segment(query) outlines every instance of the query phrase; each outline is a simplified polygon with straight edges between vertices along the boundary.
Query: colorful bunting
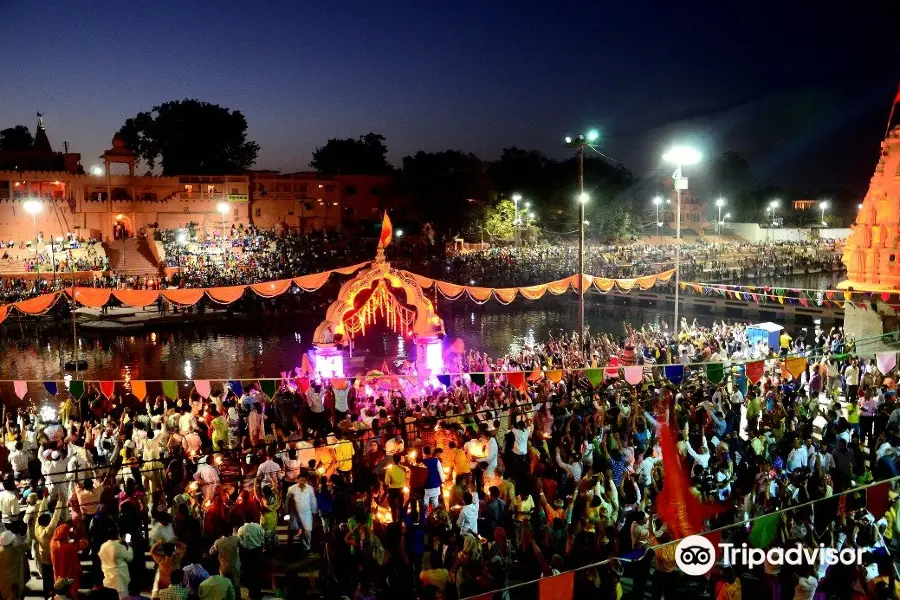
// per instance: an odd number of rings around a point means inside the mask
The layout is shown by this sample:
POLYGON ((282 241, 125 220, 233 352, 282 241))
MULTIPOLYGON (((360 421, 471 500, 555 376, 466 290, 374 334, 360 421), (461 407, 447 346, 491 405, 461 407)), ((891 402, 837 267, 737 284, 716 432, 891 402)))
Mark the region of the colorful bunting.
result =
POLYGON ((449 387, 451 383, 451 379, 450 375, 438 375, 436 376, 439 382, 440 383, 445 387, 449 387))
POLYGON ((764 361, 755 361, 746 364, 746 376, 749 382, 755 385, 762 379, 764 372, 764 361))
POLYGON ((540 368, 541 367, 535 367, 533 371, 531 373, 528 378, 528 380, 533 382, 536 381, 540 380, 542 376, 542 372, 540 368))
POLYGON ((199 395, 205 399, 210 397, 211 391, 211 384, 209 380, 194 380, 194 385, 195 389, 199 395))
POLYGON ((574 571, 569 571, 558 575, 540 579, 538 583, 538 600, 572 600, 574 596, 574 571))
POLYGON ((554 383, 559 383, 562 379, 563 375, 563 371, 560 369, 555 369, 546 371, 546 377, 554 383))
POLYGON ((603 369, 592 368, 586 370, 585 373, 586 376, 591 385, 596 388, 603 380, 603 369))
POLYGON ((641 383, 643 379, 643 366, 627 366, 622 368, 625 381, 631 385, 637 385, 641 383))
POLYGON ((753 522, 751 531, 749 535, 749 543, 756 548, 765 549, 769 546, 776 537, 780 515, 776 513, 765 515, 753 522))
POLYGON ((243 395, 243 387, 241 381, 237 380, 232 380, 227 383, 227 387, 239 398, 243 395))
POLYGON ((784 362, 785 369, 794 377, 792 378, 799 380, 801 376, 806 369, 807 365, 807 361, 805 357, 787 357, 784 362))
POLYGON ((100 381, 100 390, 103 395, 110 399, 115 390, 115 381, 100 381))
POLYGON ((141 380, 131 380, 131 393, 139 400, 144 400, 147 396, 147 385, 145 381, 141 380))
POLYGON ((510 372, 506 374, 507 379, 510 384, 511 385, 521 391, 525 391, 526 387, 524 372, 518 371, 520 372, 510 372))
POLYGON ((470 378, 473 384, 477 385, 482 388, 486 382, 486 378, 484 373, 470 373, 470 378))
POLYGON ((685 374, 685 369, 683 365, 669 365, 664 367, 664 375, 667 380, 676 385, 680 384, 684 378, 685 374))
POLYGON ((706 366, 706 371, 707 379, 712 383, 716 384, 724 380, 725 373, 724 372, 724 367, 722 363, 708 363, 706 366))
POLYGON ((276 392, 277 388, 276 381, 271 379, 264 379, 259 381, 260 387, 263 393, 269 398, 273 398, 276 392))
POLYGON ((27 393, 27 381, 15 380, 14 383, 14 390, 16 394, 20 400, 24 400, 24 398, 27 393))
POLYGON ((887 375, 896 367, 897 361, 897 354, 893 351, 888 351, 886 352, 882 352, 876 353, 876 360, 879 372, 883 375, 887 375))
POLYGON ((162 382, 162 390, 164 395, 173 400, 179 399, 178 387, 178 383, 176 381, 168 380, 162 382))
POLYGON ((889 495, 891 483, 887 481, 866 489, 866 507, 876 520, 881 518, 887 511, 890 505, 889 495))
POLYGON ((68 389, 73 398, 77 400, 81 398, 84 394, 85 390, 85 385, 83 381, 77 380, 71 380, 68 385, 68 389))
POLYGON ((52 396, 56 396, 58 390, 57 381, 44 381, 43 385, 46 391, 52 396))

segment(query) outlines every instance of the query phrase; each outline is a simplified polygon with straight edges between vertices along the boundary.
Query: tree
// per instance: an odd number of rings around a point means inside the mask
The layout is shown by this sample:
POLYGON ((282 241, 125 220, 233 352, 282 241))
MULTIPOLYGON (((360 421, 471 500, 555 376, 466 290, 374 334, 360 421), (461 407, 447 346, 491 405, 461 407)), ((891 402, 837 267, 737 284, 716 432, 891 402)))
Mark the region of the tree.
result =
POLYGON ((384 136, 370 132, 356 139, 350 138, 344 139, 330 138, 324 146, 315 148, 310 166, 318 172, 330 174, 355 174, 378 175, 391 173, 394 168, 386 161, 387 149, 384 136))
POLYGON ((0 151, 16 151, 30 149, 33 147, 34 140, 28 126, 18 125, 13 127, 0 130, 0 151))
POLYGON ((259 144, 247 140, 247 120, 241 112, 217 105, 192 99, 186 99, 157 105, 149 112, 141 112, 133 118, 128 119, 118 133, 125 139, 126 143, 149 168, 153 169, 159 160, 164 175, 195 174, 221 174, 242 172, 248 169, 255 163, 259 149, 259 144))
POLYGON ((471 219, 473 210, 487 203, 491 195, 490 181, 486 175, 484 163, 475 155, 455 150, 446 150, 441 152, 429 153, 420 150, 413 156, 403 157, 403 168, 398 181, 401 193, 413 200, 420 208, 426 221, 432 222, 436 227, 445 232, 461 229, 471 219))

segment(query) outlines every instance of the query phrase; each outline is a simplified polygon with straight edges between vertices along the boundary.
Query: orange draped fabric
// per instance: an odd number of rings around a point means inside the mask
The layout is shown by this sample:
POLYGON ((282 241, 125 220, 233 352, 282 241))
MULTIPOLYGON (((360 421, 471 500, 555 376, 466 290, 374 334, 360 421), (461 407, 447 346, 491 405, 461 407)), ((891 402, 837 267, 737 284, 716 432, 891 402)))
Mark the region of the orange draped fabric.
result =
POLYGON ((0 305, 0 324, 2 324, 5 320, 8 314, 8 310, 6 305, 0 305))
POLYGON ((483 303, 487 301, 491 298, 492 294, 492 288, 477 287, 467 286, 466 291, 471 298, 476 302, 483 303))
POLYGON ((535 300, 543 297, 547 290, 547 284, 542 285, 528 286, 518 288, 519 293, 528 300, 535 300))
POLYGON ((325 284, 332 272, 325 272, 323 273, 313 274, 294 278, 294 283, 303 290, 308 292, 317 290, 325 284))
POLYGON ((500 303, 505 305, 511 303, 515 298, 517 294, 517 288, 498 288, 493 290, 495 297, 500 303))
POLYGON ((207 295, 215 302, 222 304, 230 304, 240 299, 246 289, 246 286, 227 286, 223 287, 206 288, 207 295))
POLYGON ((335 269, 329 273, 333 272, 338 273, 344 275, 350 275, 355 273, 371 263, 367 261, 346 267, 335 269))
POLYGON ((658 274, 657 275, 657 282, 667 282, 673 277, 675 273, 675 269, 671 269, 658 274))
POLYGON ((446 297, 450 299, 456 299, 465 291, 465 287, 463 286, 441 281, 437 281, 438 290, 446 297))
POLYGON ((413 273, 409 273, 412 277, 415 282, 423 288, 430 288, 434 284, 435 280, 424 276, 413 273))
POLYGON ((550 293, 554 295, 560 295, 566 293, 573 284, 572 277, 548 283, 547 288, 550 293))
POLYGON ((51 308, 58 298, 58 293, 46 294, 27 300, 15 303, 11 305, 21 312, 28 314, 42 314, 51 308))
POLYGON ((183 305, 191 305, 195 304, 201 300, 205 292, 204 288, 199 288, 195 289, 182 289, 162 290, 161 292, 164 298, 176 304, 183 305))
POLYGON ((627 292, 631 290, 636 284, 637 279, 616 279, 615 282, 619 290, 627 292))
MULTIPOLYGON (((585 292, 589 290, 593 282, 593 277, 589 275, 581 275, 581 282, 582 288, 585 292)), ((578 275, 574 275, 569 278, 572 288, 576 291, 578 291, 578 282, 579 278, 578 275)))
MULTIPOLYGON (((77 303, 92 308, 100 308, 106 304, 109 300, 111 293, 109 289, 81 287, 74 287, 74 298, 77 303)), ((72 291, 70 287, 66 292, 67 295, 72 296, 72 291)))
POLYGON ((156 302, 159 296, 159 291, 155 290, 115 290, 111 293, 125 305, 133 307, 144 307, 156 302))
POLYGON ((657 279, 656 275, 641 277, 636 279, 636 283, 641 290, 646 290, 651 288, 656 285, 657 279))
POLYGON ((250 287, 254 292, 263 297, 270 298, 283 294, 288 290, 292 283, 292 279, 286 279, 269 282, 256 284, 251 284, 250 287))
POLYGON ((605 278, 594 278, 593 284, 596 289, 602 293, 607 293, 613 289, 615 282, 613 279, 605 278))

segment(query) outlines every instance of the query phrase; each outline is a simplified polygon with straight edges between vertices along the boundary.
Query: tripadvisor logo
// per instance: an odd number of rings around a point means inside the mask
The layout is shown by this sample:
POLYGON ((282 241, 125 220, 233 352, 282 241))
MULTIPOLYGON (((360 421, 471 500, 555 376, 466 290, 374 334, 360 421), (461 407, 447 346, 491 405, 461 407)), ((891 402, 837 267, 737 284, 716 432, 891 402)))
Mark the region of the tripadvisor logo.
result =
MULTIPOLYGON (((774 565, 833 565, 837 564, 852 565, 862 565, 864 553, 862 549, 848 548, 839 550, 821 545, 811 548, 800 545, 788 548, 775 547, 767 550, 751 547, 746 544, 736 545, 729 543, 719 543, 718 548, 722 553, 726 564, 746 566, 751 569, 767 562, 774 565)), ((716 562, 717 550, 710 540, 702 536, 694 536, 685 537, 677 545, 675 555, 676 565, 685 573, 692 576, 704 575, 709 572, 716 562)))

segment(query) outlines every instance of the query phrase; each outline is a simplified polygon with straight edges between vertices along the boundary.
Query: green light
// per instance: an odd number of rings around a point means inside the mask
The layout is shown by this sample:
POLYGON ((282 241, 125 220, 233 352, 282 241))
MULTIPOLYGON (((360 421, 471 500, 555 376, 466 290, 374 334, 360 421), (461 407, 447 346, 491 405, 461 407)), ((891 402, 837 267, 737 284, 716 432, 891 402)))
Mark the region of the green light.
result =
POLYGON ((599 131, 595 129, 592 129, 587 132, 587 136, 586 137, 588 142, 592 142, 596 141, 599 137, 599 131))

